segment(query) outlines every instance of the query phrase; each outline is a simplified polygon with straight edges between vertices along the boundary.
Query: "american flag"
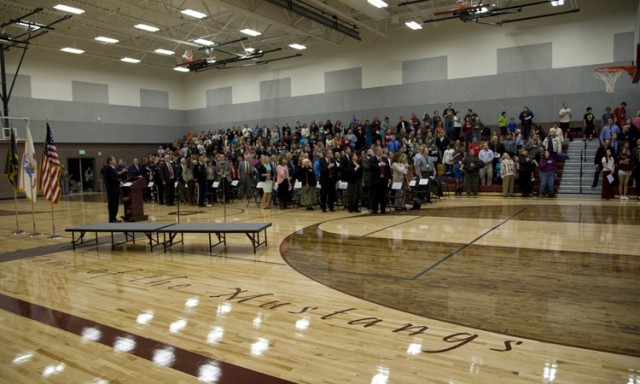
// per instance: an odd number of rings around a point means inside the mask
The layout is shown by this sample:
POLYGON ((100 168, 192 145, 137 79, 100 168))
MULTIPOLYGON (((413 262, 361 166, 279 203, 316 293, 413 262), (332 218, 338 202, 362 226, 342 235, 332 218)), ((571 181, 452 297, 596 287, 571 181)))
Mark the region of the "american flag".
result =
POLYGON ((61 196, 60 180, 61 172, 61 167, 56 147, 54 142, 49 123, 47 121, 47 130, 46 141, 42 158, 41 169, 42 170, 39 189, 43 192, 45 199, 50 201, 54 204, 57 204, 61 196))

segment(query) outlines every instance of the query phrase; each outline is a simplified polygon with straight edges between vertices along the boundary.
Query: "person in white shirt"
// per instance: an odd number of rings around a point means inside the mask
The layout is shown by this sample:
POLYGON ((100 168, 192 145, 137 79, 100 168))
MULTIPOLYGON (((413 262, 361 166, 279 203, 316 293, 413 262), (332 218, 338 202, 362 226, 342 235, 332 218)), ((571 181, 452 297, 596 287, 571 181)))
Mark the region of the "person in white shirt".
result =
POLYGON ((566 101, 562 102, 562 107, 559 112, 559 126, 562 131, 562 136, 564 136, 568 134, 570 126, 570 120, 572 116, 572 113, 566 101))
POLYGON ((453 168, 454 162, 453 157, 455 152, 451 143, 449 143, 446 150, 445 150, 443 154, 442 161, 445 167, 445 175, 451 175, 453 172, 453 168))
POLYGON ((485 142, 482 149, 479 153, 478 158, 485 164, 480 170, 480 185, 491 185, 493 176, 493 162, 495 155, 493 151, 489 149, 489 145, 485 142))

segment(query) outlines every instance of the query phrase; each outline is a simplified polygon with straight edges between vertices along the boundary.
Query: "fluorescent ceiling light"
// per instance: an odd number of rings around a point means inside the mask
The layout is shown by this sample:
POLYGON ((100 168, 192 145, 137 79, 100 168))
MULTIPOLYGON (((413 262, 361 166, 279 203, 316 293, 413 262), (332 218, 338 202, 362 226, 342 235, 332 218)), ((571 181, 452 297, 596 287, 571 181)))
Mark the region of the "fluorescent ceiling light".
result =
POLYGON ((200 39, 195 39, 194 42, 202 45, 209 46, 214 45, 216 44, 212 41, 204 39, 198 38, 200 39))
POLYGON ((248 47, 244 48, 245 52, 250 53, 252 53, 256 51, 256 49, 251 47, 248 47))
POLYGON ((155 32, 159 31, 159 28, 152 26, 144 24, 138 24, 134 26, 135 28, 143 30, 150 32, 155 32))
POLYGON ((175 53, 174 51, 166 50, 167 49, 157 48, 159 49, 155 49, 154 52, 159 54, 166 55, 174 55, 175 53))
POLYGON ((174 70, 180 72, 190 72, 190 70, 188 68, 181 66, 177 67, 174 67, 174 70))
POLYGON ((239 32, 252 36, 258 36, 262 34, 263 33, 247 28, 244 29, 239 32))
POLYGON ((208 16, 204 13, 190 9, 184 9, 186 10, 182 10, 181 13, 186 15, 189 16, 200 19, 207 17, 208 16))
POLYGON ((59 4, 53 7, 53 8, 58 10, 70 13, 77 14, 83 14, 85 11, 81 9, 65 5, 61 4, 59 4))
POLYGON ((297 50, 302 50, 306 49, 306 46, 297 43, 294 43, 289 45, 289 47, 290 47, 297 50))
POLYGON ((104 43, 113 44, 117 43, 120 41, 118 40, 113 38, 101 36, 99 36, 94 39, 96 40, 104 43))
POLYGON ((68 52, 66 53, 80 54, 84 53, 84 50, 68 47, 63 47, 65 48, 61 48, 61 51, 68 52))
POLYGON ((418 30, 422 29, 422 25, 419 23, 415 21, 411 21, 405 23, 406 26, 413 30, 418 30))
POLYGON ((132 64, 140 63, 140 60, 138 59, 126 57, 125 57, 121 59, 121 61, 129 63, 134 63, 132 64))
POLYGON ((385 1, 381 0, 367 0, 370 4, 378 8, 383 8, 388 7, 388 5, 385 1))
POLYGON ((553 0, 555 1, 551 1, 553 7, 554 6, 560 6, 564 5, 564 0, 553 0))
POLYGON ((35 23, 27 21, 25 22, 19 21, 21 22, 16 22, 16 26, 17 25, 21 27, 35 31, 41 28, 40 26, 35 23))

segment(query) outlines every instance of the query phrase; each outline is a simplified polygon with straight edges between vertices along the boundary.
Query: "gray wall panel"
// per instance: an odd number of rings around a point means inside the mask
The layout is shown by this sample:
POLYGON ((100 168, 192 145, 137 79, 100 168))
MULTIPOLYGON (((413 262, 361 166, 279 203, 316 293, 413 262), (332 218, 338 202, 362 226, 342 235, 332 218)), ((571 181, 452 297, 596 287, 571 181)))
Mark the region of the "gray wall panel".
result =
POLYGON ((88 102, 108 104, 109 103, 108 84, 101 84, 77 81, 72 81, 72 100, 80 102, 88 102))
POLYGON ((530 71, 523 74, 525 79, 524 86, 524 95, 529 96, 563 94, 580 92, 582 89, 582 74, 583 72, 581 67, 575 67, 573 68, 551 69, 546 70, 530 71))
POLYGON ((537 44, 497 49, 497 73, 504 73, 548 69, 552 68, 552 43, 537 44))
POLYGON ((440 56, 431 58, 403 61, 402 64, 402 82, 405 84, 435 80, 447 79, 448 75, 448 60, 447 56, 440 56))
POLYGON ((273 99, 287 97, 291 97, 291 78, 287 78, 283 79, 278 79, 263 81, 260 82, 260 99, 263 100, 273 99))
POLYGON ((425 84, 419 82, 417 83, 413 83, 379 88, 381 95, 381 108, 383 109, 401 106, 412 105, 418 103, 424 103, 427 98, 427 94, 425 84))
POLYGON ((382 93, 380 88, 369 88, 371 89, 353 90, 344 92, 344 99, 343 106, 345 111, 372 109, 379 109, 381 105, 382 93))
MULTIPOLYGON (((18 75, 15 84, 11 93, 11 97, 32 97, 31 81, 31 77, 28 75, 18 75)), ((10 91, 15 76, 14 74, 7 73, 7 90, 10 91)))
POLYGON ((230 87, 225 87, 216 89, 206 90, 206 103, 207 107, 230 105, 232 104, 232 87, 228 86, 230 87))
POLYGON ((521 73, 506 73, 492 76, 486 76, 476 77, 469 80, 471 87, 471 97, 467 97, 461 100, 486 100, 521 97, 525 95, 525 75, 521 73))
POLYGON ((623 33, 618 33, 614 35, 614 62, 626 62, 625 65, 629 65, 631 61, 635 60, 635 36, 633 31, 629 32, 623 33))
POLYGON ((38 129, 43 129, 38 122, 44 121, 46 117, 50 118, 56 141, 66 142, 117 143, 129 143, 133 142, 148 143, 162 142, 182 137, 185 133, 186 112, 175 110, 107 105, 103 104, 71 102, 13 97, 11 103, 12 115, 28 116, 32 121, 31 126, 34 127, 34 137, 38 129), (64 129, 55 128, 61 125, 64 129))
POLYGON ((425 103, 429 103, 439 105, 445 105, 449 102, 455 103, 465 101, 472 99, 472 81, 468 78, 461 79, 445 80, 429 82, 425 83, 426 94, 425 103))
POLYGON ((349 69, 325 72, 324 76, 325 84, 325 92, 331 92, 347 90, 360 89, 362 88, 362 68, 353 68, 349 69))
POLYGON ((140 89, 140 102, 142 107, 160 108, 169 109, 169 93, 166 91, 155 90, 145 89, 140 89))

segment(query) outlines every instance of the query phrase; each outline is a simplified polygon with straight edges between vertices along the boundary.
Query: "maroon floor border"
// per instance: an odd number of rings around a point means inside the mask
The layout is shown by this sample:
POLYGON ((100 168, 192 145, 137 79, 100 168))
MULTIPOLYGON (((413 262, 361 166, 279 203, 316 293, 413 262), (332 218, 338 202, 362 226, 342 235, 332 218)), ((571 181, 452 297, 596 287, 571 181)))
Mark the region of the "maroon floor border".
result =
POLYGON ((135 347, 127 353, 153 362, 156 351, 172 351, 174 358, 165 365, 169 367, 194 377, 199 378, 202 367, 215 366, 219 373, 216 383, 221 384, 255 383, 268 384, 283 384, 292 382, 231 364, 192 352, 187 350, 138 335, 134 335, 112 327, 46 307, 35 304, 0 293, 0 309, 4 310, 29 319, 81 336, 86 328, 95 328, 101 332, 101 337, 96 342, 113 348, 115 342, 123 338, 133 341, 135 347))

